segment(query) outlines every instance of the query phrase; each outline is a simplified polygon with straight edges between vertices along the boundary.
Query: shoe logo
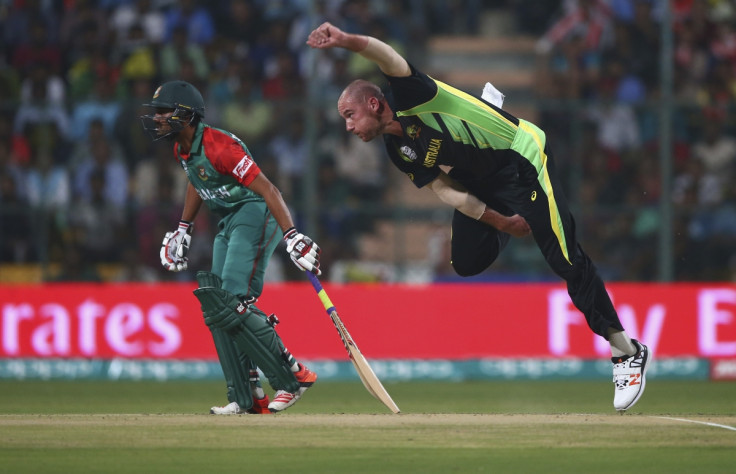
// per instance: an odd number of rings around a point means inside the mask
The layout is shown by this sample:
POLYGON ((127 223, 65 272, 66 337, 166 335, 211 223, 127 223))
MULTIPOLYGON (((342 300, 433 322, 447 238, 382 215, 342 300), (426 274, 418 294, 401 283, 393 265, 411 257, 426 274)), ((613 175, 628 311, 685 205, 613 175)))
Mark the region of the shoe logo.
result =
POLYGON ((641 374, 636 373, 638 374, 631 374, 630 376, 631 380, 629 382, 629 386, 638 385, 641 383, 640 380, 641 374))
POLYGON ((531 201, 534 202, 536 200, 537 196, 537 192, 535 191, 533 191, 531 195, 531 201))

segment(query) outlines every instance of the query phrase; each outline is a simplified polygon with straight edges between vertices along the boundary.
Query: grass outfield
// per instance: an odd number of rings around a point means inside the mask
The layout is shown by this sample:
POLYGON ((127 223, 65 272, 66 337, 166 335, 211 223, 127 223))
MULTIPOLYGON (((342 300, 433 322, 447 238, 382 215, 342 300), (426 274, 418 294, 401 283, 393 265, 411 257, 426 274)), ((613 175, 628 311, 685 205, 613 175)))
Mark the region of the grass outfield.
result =
POLYGON ((223 384, 216 382, 81 382, 0 381, 0 473, 297 473, 360 472, 444 473, 448 472, 555 473, 721 473, 732 472, 736 463, 736 383, 662 381, 650 379, 645 396, 630 412, 620 416, 612 409, 613 384, 601 382, 545 382, 386 383, 386 387, 403 412, 395 416, 366 392, 360 383, 316 383, 294 407, 279 415, 215 417, 206 414, 210 405, 225 403, 223 384))

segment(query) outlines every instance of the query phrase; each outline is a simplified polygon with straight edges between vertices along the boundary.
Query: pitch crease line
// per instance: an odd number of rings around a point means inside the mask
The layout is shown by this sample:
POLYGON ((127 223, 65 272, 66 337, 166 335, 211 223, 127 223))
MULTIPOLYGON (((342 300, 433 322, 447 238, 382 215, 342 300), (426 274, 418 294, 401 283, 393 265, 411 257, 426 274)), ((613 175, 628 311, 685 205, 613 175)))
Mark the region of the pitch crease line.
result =
POLYGON ((733 426, 719 424, 715 423, 692 420, 680 418, 668 417, 660 417, 653 417, 657 418, 677 421, 701 424, 709 426, 721 428, 733 431, 736 431, 736 427, 731 427, 733 426))

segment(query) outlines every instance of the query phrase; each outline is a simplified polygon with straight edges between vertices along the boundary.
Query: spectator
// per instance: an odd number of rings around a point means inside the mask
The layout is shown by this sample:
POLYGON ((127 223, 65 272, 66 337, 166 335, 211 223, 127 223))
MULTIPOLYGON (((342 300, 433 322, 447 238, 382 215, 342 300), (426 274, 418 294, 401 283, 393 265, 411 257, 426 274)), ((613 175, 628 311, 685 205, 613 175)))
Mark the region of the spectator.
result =
POLYGON ((736 175, 736 139, 724 132, 724 123, 722 118, 716 111, 706 110, 704 114, 702 134, 693 145, 693 158, 702 162, 706 172, 720 177, 725 183, 732 182, 732 178, 736 175))
POLYGON ((110 26, 116 33, 117 42, 123 41, 128 37, 128 33, 131 28, 137 25, 141 26, 144 32, 144 36, 148 43, 157 44, 162 43, 166 32, 166 21, 165 16, 160 9, 153 7, 151 0, 131 0, 133 1, 120 2, 113 10, 110 16, 110 26))
POLYGON ((219 12, 217 24, 217 33, 228 42, 232 44, 232 50, 240 52, 243 54, 247 53, 257 40, 264 27, 263 17, 259 7, 259 2, 252 0, 228 0, 219 12))
POLYGON ((616 100, 616 96, 622 72, 621 62, 611 61, 606 66, 602 75, 599 90, 601 97, 596 103, 590 105, 587 112, 587 118, 596 124, 598 131, 598 140, 604 148, 619 153, 638 148, 641 144, 640 133, 635 112, 630 104, 621 103, 616 100))
MULTIPOLYGON (((171 150, 166 146, 156 146, 153 150, 153 155, 147 159, 139 161, 134 169, 131 191, 131 199, 137 208, 142 208, 153 205, 170 202, 172 207, 177 208, 173 204, 179 202, 185 194, 187 181, 186 174, 181 172, 181 168, 171 156, 171 150)), ((160 236, 156 233, 156 239, 160 241, 160 236)), ((155 260, 157 268, 159 260, 155 260)), ((149 142, 151 137, 146 136, 149 142)), ((140 124, 135 124, 141 129, 140 124)))
MULTIPOLYGON (((104 168, 96 168, 83 176, 89 181, 85 187, 89 195, 77 197, 69 213, 69 221, 73 237, 73 241, 81 246, 85 261, 96 263, 107 263, 120 262, 121 256, 120 251, 122 243, 130 240, 133 236, 126 234, 126 218, 122 208, 116 203, 108 199, 106 195, 106 190, 109 184, 107 180, 107 174, 104 168)), ((101 146, 106 142, 99 142, 101 146)))
POLYGON ((262 87, 264 98, 268 100, 275 100, 296 99, 305 95, 306 88, 303 80, 299 74, 299 68, 297 64, 296 57, 289 51, 285 49, 280 49, 275 54, 275 62, 271 73, 263 82, 262 87))
POLYGON ((336 165, 336 171, 339 178, 349 184, 351 197, 363 201, 380 201, 384 195, 386 166, 384 166, 386 162, 381 149, 376 143, 363 141, 359 138, 351 134, 343 134, 334 150, 334 154, 336 165))
POLYGON ((39 23, 45 31, 50 43, 56 43, 59 38, 58 16, 59 12, 55 10, 59 2, 49 2, 41 0, 26 0, 22 2, 13 2, 12 8, 7 8, 8 2, 3 3, 4 8, 7 15, 2 23, 2 31, 1 35, 4 44, 8 51, 12 51, 17 47, 23 44, 29 44, 32 40, 34 23, 39 23))
POLYGON ((113 136, 115 131, 114 127, 118 118, 120 112, 121 106, 114 96, 114 92, 113 77, 98 76, 95 80, 94 91, 93 95, 86 99, 76 103, 72 113, 72 125, 70 133, 70 137, 76 140, 81 140, 87 138, 89 131, 90 123, 96 119, 102 121, 106 136, 113 136))
POLYGON ((128 199, 128 170, 121 156, 114 153, 114 149, 106 139, 96 139, 89 144, 89 155, 85 157, 78 167, 74 169, 74 195, 80 202, 91 203, 100 197, 95 194, 100 192, 105 203, 115 208, 120 212, 127 207, 128 199), (96 189, 97 181, 91 178, 96 174, 100 174, 102 178, 102 189, 96 189))
POLYGON ((29 261, 36 257, 29 236, 33 235, 31 224, 31 215, 28 211, 28 202, 21 197, 16 188, 17 184, 14 178, 8 173, 0 170, 0 228, 2 232, 0 236, 0 262, 9 262, 20 263, 29 261))
POLYGON ((246 74, 241 77, 232 100, 223 107, 222 116, 223 127, 232 131, 235 135, 248 140, 249 146, 254 154, 258 154, 258 150, 267 138, 273 124, 275 112, 273 103, 264 100, 259 84, 251 74, 246 74))
MULTIPOLYGON (((158 278, 162 280, 171 280, 180 274, 169 272, 160 265, 161 236, 168 231, 168 222, 179 219, 181 214, 179 204, 185 192, 176 192, 177 185, 175 176, 184 176, 186 186, 186 175, 179 170, 176 174, 163 173, 156 175, 156 185, 149 189, 156 194, 140 201, 134 224, 137 250, 140 255, 140 264, 156 269, 158 278)), ((175 160, 171 159, 170 150, 161 146, 162 153, 157 156, 167 158, 167 162, 175 164, 175 160)))
POLYGON ((162 46, 160 54, 160 67, 161 75, 164 80, 168 80, 178 78, 182 76, 182 65, 186 62, 190 62, 193 68, 194 75, 198 81, 202 81, 206 80, 209 74, 209 65, 203 48, 200 44, 193 42, 188 39, 188 35, 187 26, 180 24, 173 28, 171 40, 162 46))
POLYGON ((120 65, 120 78, 129 80, 141 78, 150 80, 158 74, 157 55, 153 47, 146 37, 142 25, 137 24, 130 27, 128 31, 128 36, 125 42, 118 43, 118 47, 116 53, 116 63, 120 65))
POLYGON ((97 6, 97 0, 76 0, 66 5, 60 19, 55 20, 55 24, 59 24, 60 30, 59 41, 65 51, 77 51, 86 49, 90 45, 94 45, 105 51, 110 49, 110 35, 107 12, 97 6))
MULTIPOLYGON (((151 160, 155 153, 155 147, 138 122, 139 117, 145 114, 145 109, 141 106, 150 99, 151 80, 144 78, 126 80, 126 99, 121 101, 121 107, 115 127, 114 142, 120 145, 124 160, 129 170, 134 170, 140 162, 151 160)), ((104 136, 104 128, 101 121, 97 121, 99 129, 97 133, 104 136)))
POLYGON ((180 0, 166 13, 166 33, 164 43, 172 41, 174 30, 178 27, 183 25, 188 35, 188 41, 200 45, 205 45, 211 42, 215 35, 215 29, 213 19, 208 10, 200 4, 200 0, 180 0))
POLYGON ((554 46, 563 42, 572 35, 581 35, 584 39, 584 46, 586 50, 602 50, 610 40, 612 13, 605 0, 574 0, 567 3, 570 5, 560 18, 552 25, 537 43, 537 53, 546 54, 550 52, 554 46))
POLYGON ((71 201, 71 184, 69 174, 66 167, 54 161, 50 151, 38 150, 32 156, 33 158, 26 174, 26 193, 29 204, 34 208, 53 212, 65 210, 71 201))
POLYGON ((15 117, 14 128, 14 133, 25 135, 33 148, 34 131, 42 128, 49 124, 55 127, 61 137, 65 138, 69 135, 71 128, 70 118, 63 103, 51 101, 47 95, 50 88, 47 80, 33 80, 27 83, 29 90, 29 97, 22 101, 15 117))
POLYGON ((56 75, 61 72, 62 56, 60 48, 49 37, 46 23, 41 19, 34 19, 29 26, 29 41, 18 45, 13 52, 12 66, 17 70, 26 73, 36 64, 44 64, 49 70, 52 75, 56 75))
POLYGON ((37 100, 42 100, 51 105, 64 107, 66 96, 66 85, 61 77, 52 73, 47 64, 42 62, 28 64, 27 74, 21 83, 20 96, 21 101, 26 102, 37 100), (45 92, 41 93, 38 89, 45 88, 45 92))
POLYGON ((285 125, 287 127, 284 133, 277 134, 269 143, 269 155, 275 159, 279 173, 276 185, 284 195, 285 200, 289 202, 303 200, 302 185, 308 159, 308 146, 304 132, 304 117, 300 114, 293 114, 285 125))

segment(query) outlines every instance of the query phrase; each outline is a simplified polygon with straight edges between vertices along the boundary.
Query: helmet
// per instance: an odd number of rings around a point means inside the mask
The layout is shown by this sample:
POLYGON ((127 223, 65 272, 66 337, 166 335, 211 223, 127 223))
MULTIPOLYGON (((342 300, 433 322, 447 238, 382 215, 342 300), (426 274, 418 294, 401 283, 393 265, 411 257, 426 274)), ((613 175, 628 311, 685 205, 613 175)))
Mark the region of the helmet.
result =
POLYGON ((196 123, 196 120, 204 118, 205 112, 204 100, 200 92, 188 82, 178 80, 164 83, 157 88, 150 103, 143 104, 144 107, 150 107, 158 109, 169 109, 175 111, 167 120, 171 130, 166 133, 159 133, 160 124, 154 120, 154 114, 141 116, 144 129, 156 140, 175 137, 187 125, 196 123))

